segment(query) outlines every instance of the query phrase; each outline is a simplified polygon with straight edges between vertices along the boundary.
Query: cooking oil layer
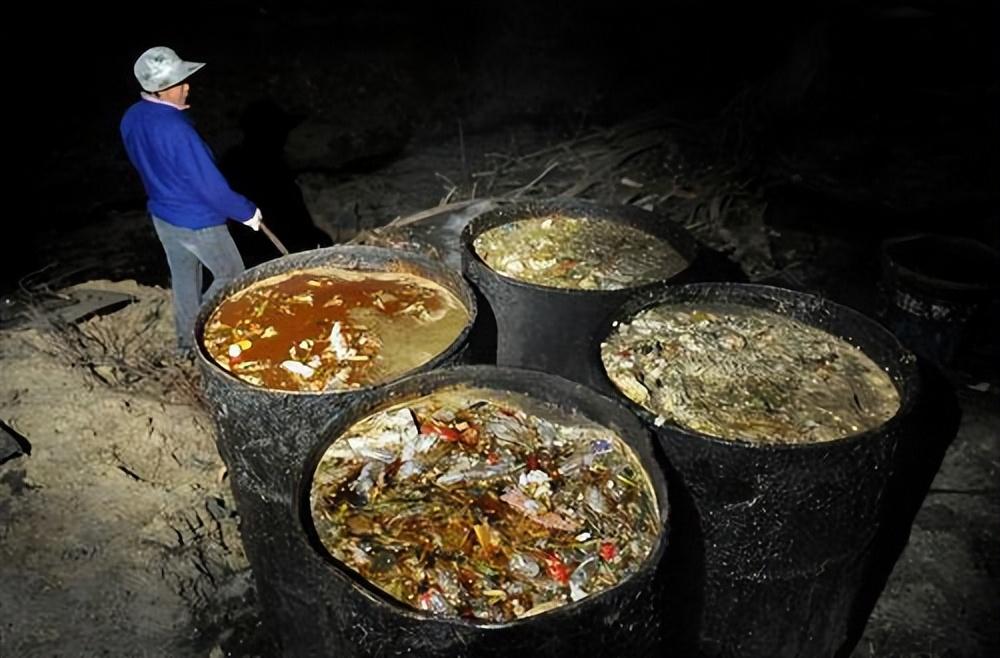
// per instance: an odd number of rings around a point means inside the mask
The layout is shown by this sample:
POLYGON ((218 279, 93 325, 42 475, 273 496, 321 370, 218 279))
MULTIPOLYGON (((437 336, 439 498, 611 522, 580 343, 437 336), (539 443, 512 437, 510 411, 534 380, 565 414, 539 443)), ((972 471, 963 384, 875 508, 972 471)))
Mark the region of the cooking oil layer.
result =
POLYGON ((475 250, 491 269, 505 276, 542 286, 575 289, 612 290, 639 286, 672 277, 687 267, 687 261, 666 241, 628 225, 600 219, 572 217, 558 214, 516 221, 482 232, 474 242, 475 250))
POLYGON ((899 393, 889 376, 864 353, 846 341, 827 332, 773 312, 735 304, 671 305, 652 307, 617 327, 601 346, 602 362, 611 380, 623 394, 658 416, 657 423, 668 422, 719 438, 778 444, 830 441, 878 427, 895 415, 900 405, 899 393))
POLYGON ((311 491, 312 512, 319 538, 333 557, 400 602, 435 615, 503 622, 544 612, 610 588, 637 570, 649 555, 661 529, 654 491, 647 475, 631 448, 610 429, 517 394, 457 386, 383 410, 358 422, 330 445, 317 467, 311 491))
POLYGON ((445 351, 460 334, 470 320, 468 310, 456 296, 437 283, 411 273, 355 270, 327 267, 292 272, 262 280, 224 300, 206 322, 204 345, 214 361, 237 377, 253 385, 280 390, 315 391, 345 390, 381 382, 417 367, 445 351))

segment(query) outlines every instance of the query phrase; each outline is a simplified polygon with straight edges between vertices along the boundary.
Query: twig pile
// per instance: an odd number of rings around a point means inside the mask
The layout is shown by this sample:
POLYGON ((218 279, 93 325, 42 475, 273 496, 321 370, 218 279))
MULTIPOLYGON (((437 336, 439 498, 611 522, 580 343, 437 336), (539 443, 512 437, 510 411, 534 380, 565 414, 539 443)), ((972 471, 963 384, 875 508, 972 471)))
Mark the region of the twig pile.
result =
POLYGON ((108 316, 97 316, 81 322, 67 322, 51 311, 52 300, 71 300, 71 289, 56 292, 45 284, 36 284, 30 288, 22 287, 22 294, 28 299, 25 307, 32 326, 36 327, 42 339, 31 343, 42 353, 78 368, 85 369, 95 381, 112 388, 143 394, 172 403, 196 402, 199 398, 197 370, 190 361, 178 357, 173 348, 174 342, 167 292, 154 289, 158 294, 143 298, 108 316))
POLYGON ((485 167, 468 171, 464 166, 467 161, 463 139, 461 159, 466 174, 459 180, 436 171, 433 176, 442 182, 443 192, 437 206, 391 220, 387 225, 360 233, 350 242, 364 244, 385 244, 400 240, 401 228, 446 213, 457 213, 480 201, 507 202, 540 198, 579 197, 609 204, 633 204, 683 226, 707 246, 727 253, 744 267, 752 279, 771 275, 774 269, 763 221, 765 203, 747 180, 738 180, 736 165, 693 167, 684 161, 675 131, 697 129, 660 113, 653 113, 608 129, 600 129, 527 154, 484 152, 485 167))

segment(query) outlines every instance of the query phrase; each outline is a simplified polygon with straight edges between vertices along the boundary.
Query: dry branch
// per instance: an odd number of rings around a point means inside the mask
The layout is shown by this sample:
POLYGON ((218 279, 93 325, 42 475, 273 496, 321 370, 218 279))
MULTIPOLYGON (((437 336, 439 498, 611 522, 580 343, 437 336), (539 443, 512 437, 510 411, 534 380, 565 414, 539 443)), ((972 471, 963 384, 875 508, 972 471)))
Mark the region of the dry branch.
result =
POLYGON ((651 113, 608 129, 598 129, 525 154, 490 151, 481 156, 488 164, 467 174, 464 185, 456 185, 440 173, 435 175, 449 184, 438 206, 396 218, 383 227, 357 235, 353 242, 363 242, 371 238, 386 238, 400 228, 447 213, 461 212, 480 200, 501 203, 528 198, 577 197, 632 204, 649 209, 690 229, 696 238, 711 247, 733 254, 752 276, 769 272, 772 262, 763 223, 763 200, 752 189, 749 181, 736 179, 735 170, 721 166, 694 168, 682 160, 675 132, 680 126, 688 134, 697 128, 662 113, 651 113))

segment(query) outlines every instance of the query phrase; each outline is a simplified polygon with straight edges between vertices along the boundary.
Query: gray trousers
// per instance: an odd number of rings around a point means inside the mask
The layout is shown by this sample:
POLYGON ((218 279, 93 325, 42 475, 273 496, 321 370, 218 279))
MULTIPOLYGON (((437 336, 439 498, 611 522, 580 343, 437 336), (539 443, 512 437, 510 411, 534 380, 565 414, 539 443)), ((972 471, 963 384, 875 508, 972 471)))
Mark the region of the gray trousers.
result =
POLYGON ((226 226, 222 225, 201 229, 190 229, 176 226, 153 216, 154 227, 165 252, 171 275, 177 343, 180 350, 192 350, 195 344, 194 323, 202 301, 202 264, 209 269, 213 278, 211 286, 204 294, 205 299, 225 285, 245 269, 241 256, 226 226))

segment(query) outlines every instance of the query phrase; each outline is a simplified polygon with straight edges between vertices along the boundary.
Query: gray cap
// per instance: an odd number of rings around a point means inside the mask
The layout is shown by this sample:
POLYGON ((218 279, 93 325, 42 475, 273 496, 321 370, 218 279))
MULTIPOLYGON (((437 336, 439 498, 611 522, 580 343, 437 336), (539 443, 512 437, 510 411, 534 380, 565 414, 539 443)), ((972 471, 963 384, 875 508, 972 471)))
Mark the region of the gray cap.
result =
POLYGON ((134 65, 134 73, 142 88, 148 92, 158 92, 178 84, 205 65, 204 63, 183 61, 171 48, 160 46, 148 49, 137 59, 134 65))

